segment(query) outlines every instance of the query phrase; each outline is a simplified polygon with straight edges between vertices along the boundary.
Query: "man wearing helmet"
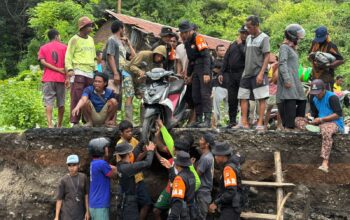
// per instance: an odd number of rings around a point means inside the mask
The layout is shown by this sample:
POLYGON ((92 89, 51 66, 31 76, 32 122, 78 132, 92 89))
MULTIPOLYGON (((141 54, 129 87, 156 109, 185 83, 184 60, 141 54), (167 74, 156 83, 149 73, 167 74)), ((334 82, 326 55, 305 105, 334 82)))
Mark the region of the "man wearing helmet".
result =
POLYGON ((299 41, 304 38, 305 34, 305 30, 301 26, 297 24, 291 24, 286 27, 285 32, 285 39, 280 47, 279 54, 279 75, 277 83, 277 92, 276 97, 279 111, 284 129, 288 130, 290 129, 294 129, 295 125, 295 121, 296 117, 305 117, 306 97, 301 83, 298 76, 299 62, 298 63, 299 58, 298 54, 296 50, 299 41))
POLYGON ((145 76, 145 72, 152 70, 153 68, 162 67, 163 67, 162 63, 164 59, 166 59, 167 55, 166 46, 162 45, 157 47, 152 51, 148 50, 144 51, 140 51, 130 62, 130 63, 125 66, 125 71, 132 74, 133 80, 135 87, 135 92, 138 97, 142 96, 143 92, 144 83, 145 81, 143 77, 145 76), (148 64, 146 65, 148 66, 143 66, 144 63, 148 64))
POLYGON ((90 181, 89 204, 89 208, 90 214, 92 219, 105 220, 109 220, 110 194, 110 178, 115 175, 116 175, 117 171, 116 167, 108 164, 104 159, 109 157, 109 151, 108 149, 110 145, 110 140, 104 137, 100 137, 91 140, 88 145, 89 154, 92 158, 90 165, 90 181))

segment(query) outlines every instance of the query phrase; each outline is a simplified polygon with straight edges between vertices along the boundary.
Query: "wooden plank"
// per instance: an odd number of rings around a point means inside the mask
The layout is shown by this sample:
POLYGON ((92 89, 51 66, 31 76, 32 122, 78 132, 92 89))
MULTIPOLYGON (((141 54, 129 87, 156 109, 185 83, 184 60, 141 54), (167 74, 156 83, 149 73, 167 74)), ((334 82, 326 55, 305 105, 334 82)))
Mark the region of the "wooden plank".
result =
POLYGON ((248 219, 261 219, 272 220, 276 220, 276 217, 278 216, 271 214, 256 213, 248 212, 242 212, 241 214, 241 218, 248 219))
POLYGON ((242 180, 242 184, 245 185, 261 187, 295 187, 295 184, 291 183, 285 183, 269 182, 252 181, 246 180, 242 180))
MULTIPOLYGON (((276 175, 276 181, 277 183, 281 183, 283 182, 281 158, 280 152, 279 151, 275 151, 277 152, 274 152, 275 169, 276 175)), ((283 220, 284 216, 284 214, 283 207, 281 207, 283 198, 283 188, 279 187, 278 187, 276 191, 277 199, 277 210, 280 210, 280 214, 276 220, 283 220)))

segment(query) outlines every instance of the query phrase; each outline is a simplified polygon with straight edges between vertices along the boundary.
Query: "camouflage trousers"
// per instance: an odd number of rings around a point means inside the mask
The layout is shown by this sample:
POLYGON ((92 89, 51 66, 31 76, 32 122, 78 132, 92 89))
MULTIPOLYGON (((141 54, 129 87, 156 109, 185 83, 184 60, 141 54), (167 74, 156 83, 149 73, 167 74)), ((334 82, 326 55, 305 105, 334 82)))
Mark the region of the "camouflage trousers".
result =
MULTIPOLYGON (((338 127, 336 123, 334 122, 327 122, 319 125, 322 138, 322 142, 321 155, 320 155, 323 159, 328 160, 329 160, 329 158, 333 142, 333 140, 332 136, 337 132, 338 132, 338 127)), ((296 129, 297 128, 304 130, 305 130, 305 126, 309 123, 307 123, 307 119, 299 117, 298 116, 295 120, 296 129)))

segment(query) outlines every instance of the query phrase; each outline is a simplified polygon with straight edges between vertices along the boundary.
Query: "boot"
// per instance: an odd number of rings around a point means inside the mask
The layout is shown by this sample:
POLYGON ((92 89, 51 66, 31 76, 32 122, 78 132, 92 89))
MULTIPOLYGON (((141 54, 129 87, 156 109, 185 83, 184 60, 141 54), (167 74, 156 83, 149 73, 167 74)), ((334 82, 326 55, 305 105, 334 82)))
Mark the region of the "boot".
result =
POLYGON ((201 114, 196 114, 196 119, 195 123, 194 123, 191 125, 187 127, 194 128, 199 128, 199 125, 203 123, 203 115, 201 114))
POLYGON ((125 119, 131 122, 132 124, 133 122, 133 106, 131 105, 125 105, 125 119))
POLYGON ((204 113, 204 122, 200 124, 199 125, 200 128, 211 128, 211 117, 212 113, 208 112, 210 113, 204 113))

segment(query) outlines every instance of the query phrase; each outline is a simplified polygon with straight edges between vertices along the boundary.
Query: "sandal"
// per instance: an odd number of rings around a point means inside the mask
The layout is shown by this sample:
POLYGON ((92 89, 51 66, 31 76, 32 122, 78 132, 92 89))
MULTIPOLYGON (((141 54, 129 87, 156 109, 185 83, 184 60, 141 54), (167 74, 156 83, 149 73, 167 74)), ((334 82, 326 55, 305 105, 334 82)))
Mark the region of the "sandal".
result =
POLYGON ((249 125, 248 127, 244 126, 241 124, 237 124, 237 125, 232 127, 232 129, 241 129, 246 130, 250 129, 249 125))
POLYGON ((326 173, 328 173, 328 168, 325 167, 321 165, 321 166, 318 167, 318 169, 326 173))
POLYGON ((255 128, 255 129, 259 135, 260 134, 265 133, 265 131, 266 131, 264 126, 262 125, 257 125, 255 128))

